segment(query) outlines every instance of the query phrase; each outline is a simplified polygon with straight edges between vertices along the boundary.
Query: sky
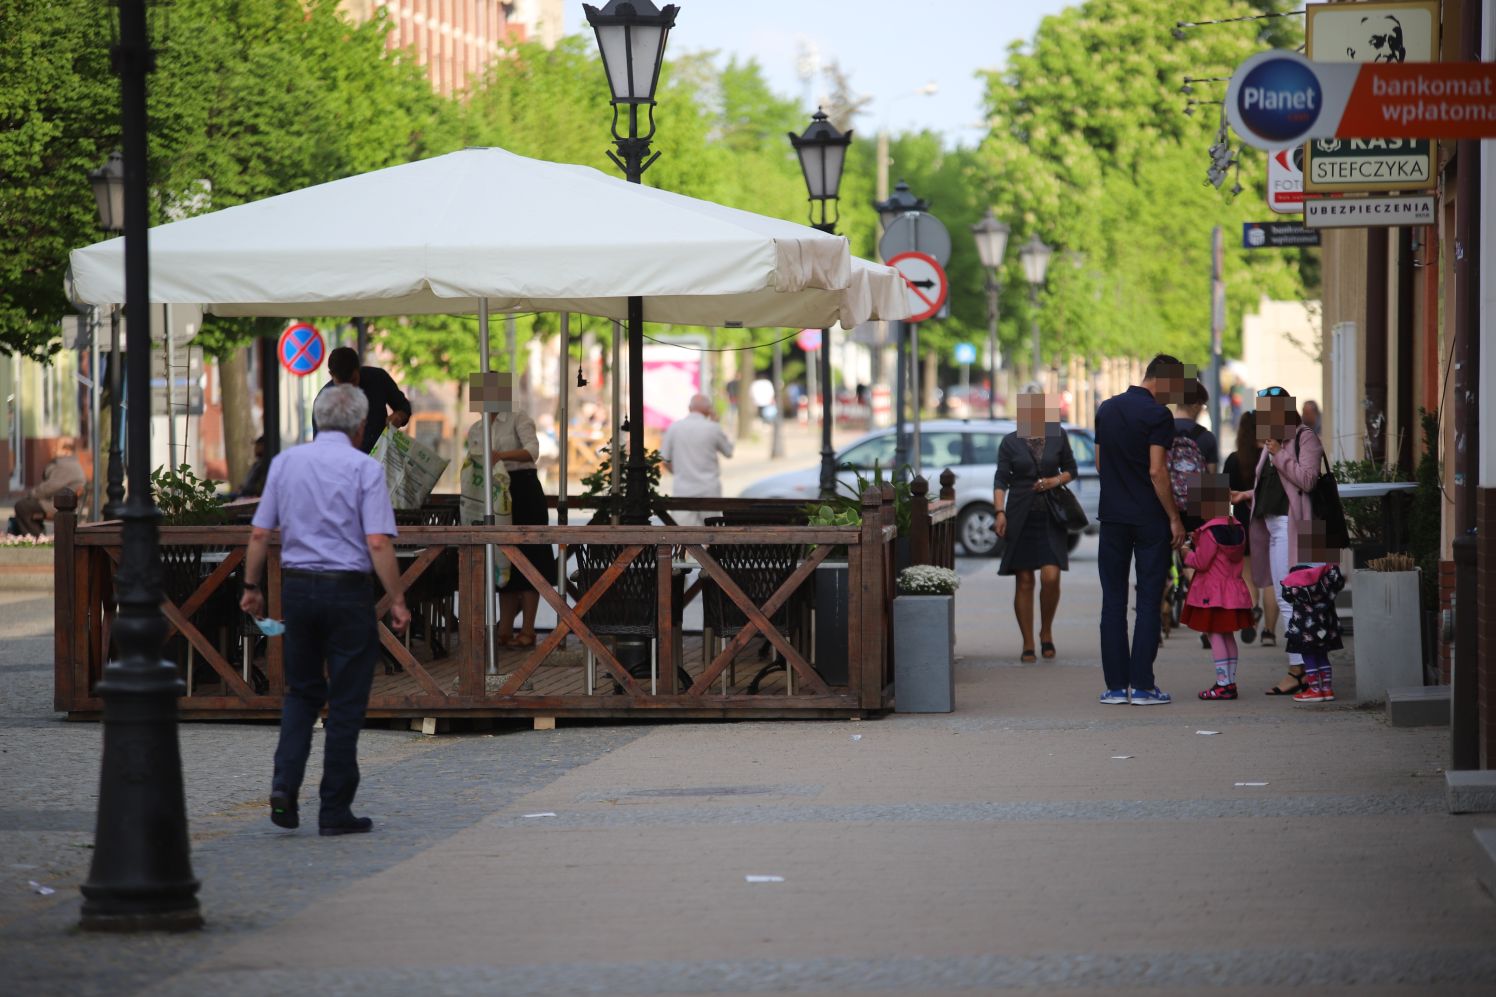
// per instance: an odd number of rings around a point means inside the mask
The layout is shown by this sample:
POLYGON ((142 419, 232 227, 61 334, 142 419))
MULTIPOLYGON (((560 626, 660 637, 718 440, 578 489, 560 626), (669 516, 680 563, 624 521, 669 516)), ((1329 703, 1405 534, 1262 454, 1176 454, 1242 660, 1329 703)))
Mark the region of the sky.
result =
MULTIPOLYGON (((849 74, 855 90, 875 98, 856 126, 869 132, 886 123, 892 132, 929 128, 943 134, 948 145, 974 145, 981 135, 983 85, 975 75, 979 70, 1001 67, 1011 41, 1032 39, 1041 19, 1070 5, 1076 0, 926 0, 922 5, 898 0, 674 0, 680 8, 666 56, 705 50, 757 60, 774 90, 808 102, 825 88, 818 80, 813 91, 799 78, 798 63, 808 46, 826 63, 835 58, 849 74), (928 97, 915 92, 934 81, 939 91, 928 97), (742 23, 750 15, 755 23, 742 23)), ((580 3, 570 0, 565 4, 567 33, 587 30, 580 3)))

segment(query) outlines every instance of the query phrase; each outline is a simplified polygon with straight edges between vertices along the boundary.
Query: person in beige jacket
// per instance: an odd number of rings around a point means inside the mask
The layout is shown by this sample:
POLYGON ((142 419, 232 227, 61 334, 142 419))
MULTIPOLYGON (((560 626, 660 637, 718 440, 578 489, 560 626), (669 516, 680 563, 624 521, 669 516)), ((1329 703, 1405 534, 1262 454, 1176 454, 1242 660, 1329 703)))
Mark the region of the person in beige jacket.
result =
POLYGON ((79 494, 87 482, 85 473, 75 454, 75 442, 70 438, 63 438, 59 443, 58 453, 46 467, 42 481, 16 502, 15 517, 19 528, 25 533, 35 536, 44 534, 44 521, 56 515, 55 496, 66 489, 79 494))

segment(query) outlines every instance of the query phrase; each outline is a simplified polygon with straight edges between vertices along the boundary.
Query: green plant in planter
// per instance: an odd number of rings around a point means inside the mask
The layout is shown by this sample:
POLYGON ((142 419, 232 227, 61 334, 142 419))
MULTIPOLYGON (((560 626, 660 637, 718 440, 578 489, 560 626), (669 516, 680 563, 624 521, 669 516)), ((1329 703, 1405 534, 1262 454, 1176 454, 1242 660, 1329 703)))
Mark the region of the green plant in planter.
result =
POLYGON ((162 515, 162 525, 176 526, 187 525, 216 525, 227 520, 214 482, 197 477, 189 464, 183 463, 174 471, 159 466, 150 476, 155 503, 162 515))
MULTIPOLYGON (((1378 498, 1344 499, 1342 505, 1347 524, 1350 542, 1353 547, 1382 544, 1383 538, 1382 499, 1378 498)), ((1336 480, 1341 483, 1380 482, 1398 480, 1399 475, 1394 465, 1367 458, 1360 460, 1344 460, 1335 462, 1332 467, 1336 480)))
POLYGON ((1441 546, 1441 523, 1444 501, 1442 485, 1442 468, 1437 454, 1440 436, 1438 417, 1420 408, 1420 416, 1424 448, 1415 470, 1416 487, 1413 492, 1409 529, 1409 550, 1420 569, 1420 599, 1423 610, 1435 610, 1438 606, 1438 563, 1441 546))
MULTIPOLYGON (((600 449, 604 456, 596 470, 583 478, 581 483, 584 487, 583 498, 599 498, 603 500, 599 508, 600 512, 608 512, 611 496, 612 459, 611 461, 611 444, 600 449)), ((652 505, 660 496, 659 486, 661 481, 663 459, 657 450, 647 450, 645 456, 647 471, 648 492, 652 505)), ((628 451, 626 445, 619 448, 624 470, 620 478, 620 500, 627 500, 629 483, 627 472, 628 451)))
POLYGON ((907 537, 912 517, 911 492, 908 479, 912 477, 912 472, 901 480, 896 477, 885 482, 883 469, 875 462, 870 478, 863 475, 860 470, 847 463, 840 470, 850 470, 856 478, 856 486, 838 480, 839 492, 830 498, 809 504, 806 508, 811 525, 830 526, 860 526, 862 521, 861 510, 861 494, 871 487, 880 488, 886 483, 892 483, 894 490, 895 522, 901 537, 907 537))

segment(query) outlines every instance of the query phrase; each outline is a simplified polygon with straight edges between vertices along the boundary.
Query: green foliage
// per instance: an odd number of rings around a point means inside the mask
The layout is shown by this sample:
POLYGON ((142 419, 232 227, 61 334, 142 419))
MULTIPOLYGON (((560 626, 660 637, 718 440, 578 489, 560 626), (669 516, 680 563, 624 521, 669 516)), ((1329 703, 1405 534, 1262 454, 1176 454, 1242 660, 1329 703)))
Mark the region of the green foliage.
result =
MULTIPOLYGON (((1146 355, 1160 349, 1202 360, 1208 348, 1210 321, 1210 233, 1217 223, 1226 233, 1227 353, 1235 352, 1241 315, 1265 295, 1293 299, 1304 295, 1297 251, 1249 252, 1236 247, 1240 223, 1262 215, 1263 157, 1247 149, 1240 178, 1246 191, 1234 200, 1202 183, 1219 119, 1215 105, 1202 105, 1188 117, 1179 89, 1185 76, 1224 76, 1265 43, 1259 22, 1188 31, 1181 41, 1168 33, 1180 10, 1162 0, 1089 0, 1045 19, 1033 41, 1013 46, 1005 68, 988 73, 987 98, 990 131, 978 149, 970 181, 1014 229, 1003 275, 1002 338, 1008 350, 1019 346, 1028 328, 1029 304, 1016 249, 1035 231, 1057 250, 1041 300, 1040 328, 1047 354, 1146 355)), ((1284 10, 1284 4, 1234 1, 1211 6, 1211 18, 1284 10)), ((1295 45, 1293 18, 1270 23, 1274 41, 1295 45)), ((1202 84, 1195 96, 1211 100, 1220 95, 1202 84)))
POLYGON ((866 476, 857 468, 850 464, 843 464, 839 470, 852 471, 856 484, 852 485, 838 479, 838 494, 805 506, 811 525, 832 526, 860 525, 862 521, 861 508, 861 495, 870 488, 881 490, 884 484, 891 484, 894 492, 895 518, 899 536, 908 536, 912 515, 910 480, 914 474, 912 468, 905 464, 905 473, 885 478, 883 470, 876 461, 870 477, 866 476))
POLYGON ((1439 456, 1440 429, 1437 415, 1420 408, 1420 417, 1424 448, 1415 470, 1416 487, 1414 491, 1409 526, 1409 550, 1421 570, 1420 581, 1422 607, 1428 611, 1439 606, 1438 581, 1438 564, 1442 547, 1442 515, 1445 503, 1442 485, 1443 472, 1439 456))
MULTIPOLYGON (((604 501, 599 508, 605 512, 610 506, 612 477, 611 443, 600 450, 604 455, 597 468, 581 480, 583 487, 582 499, 596 498, 604 501)), ((657 450, 647 450, 645 456, 647 471, 648 494, 652 502, 660 497, 659 485, 661 481, 663 458, 657 450)), ((629 477, 627 473, 628 449, 626 443, 619 448, 623 465, 620 479, 619 498, 626 503, 629 493, 629 477)))
POLYGON ((217 495, 214 482, 198 478, 189 464, 183 463, 174 472, 161 466, 152 471, 150 477, 155 503, 161 512, 163 525, 209 525, 225 522, 223 507, 217 495))
MULTIPOLYGON (((1382 499, 1376 498, 1341 500, 1351 544, 1357 546, 1380 544, 1383 540, 1382 499)), ((1395 466, 1368 458, 1357 460, 1341 460, 1332 464, 1332 471, 1338 483, 1380 482, 1397 480, 1395 466)))

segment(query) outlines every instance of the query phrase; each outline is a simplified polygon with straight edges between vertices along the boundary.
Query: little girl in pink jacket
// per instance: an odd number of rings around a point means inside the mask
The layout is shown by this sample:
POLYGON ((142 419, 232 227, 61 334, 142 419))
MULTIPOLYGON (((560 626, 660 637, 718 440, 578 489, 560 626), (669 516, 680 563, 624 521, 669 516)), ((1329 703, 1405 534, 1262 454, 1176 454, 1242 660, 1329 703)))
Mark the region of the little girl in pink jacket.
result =
POLYGON ((1234 633, 1252 623, 1252 596, 1243 578, 1242 566, 1247 544, 1247 531, 1230 513, 1229 488, 1224 475, 1207 475, 1200 488, 1199 514, 1208 520, 1192 534, 1190 549, 1184 557, 1186 566, 1194 570, 1180 621, 1192 629, 1209 636, 1216 680, 1212 687, 1199 693, 1199 698, 1205 700, 1233 700, 1238 698, 1236 679, 1238 651, 1234 633))

